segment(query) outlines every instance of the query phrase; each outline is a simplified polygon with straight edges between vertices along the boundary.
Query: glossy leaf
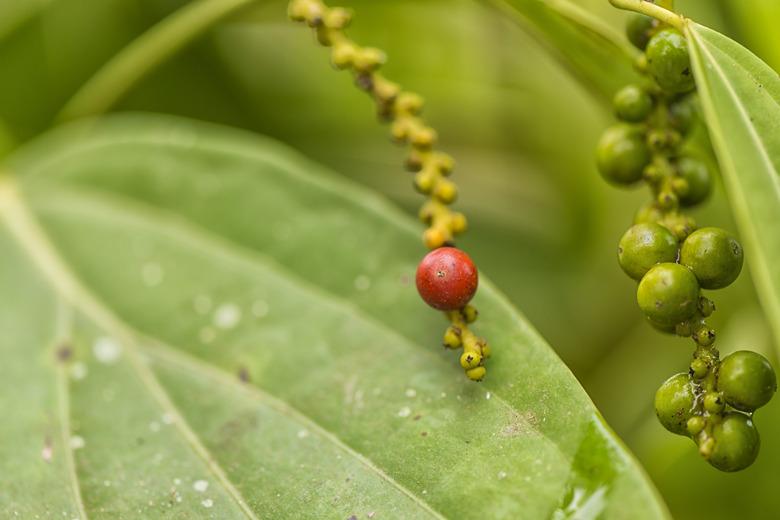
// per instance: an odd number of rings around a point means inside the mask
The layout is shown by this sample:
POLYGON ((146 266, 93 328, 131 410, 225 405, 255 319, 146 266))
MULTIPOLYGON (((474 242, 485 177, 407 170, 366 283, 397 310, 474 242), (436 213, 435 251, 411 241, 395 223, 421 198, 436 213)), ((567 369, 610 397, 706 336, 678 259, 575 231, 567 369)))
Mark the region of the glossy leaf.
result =
POLYGON ((178 120, 127 116, 64 129, 12 157, 0 194, 1 290, 16 300, 0 312, 0 349, 7 368, 0 382, 0 404, 15 417, 4 425, 0 459, 3 516, 61 514, 96 517, 403 518, 442 517, 465 518, 665 518, 665 509, 639 467, 607 427, 573 376, 519 313, 485 280, 475 301, 482 312, 476 329, 491 339, 495 354, 483 385, 466 381, 454 355, 438 347, 444 320, 421 303, 410 280, 421 252, 418 227, 378 198, 347 183, 275 143, 234 131, 178 120))
POLYGON ((632 62, 638 53, 621 33, 577 3, 566 0, 485 0, 492 5, 526 28, 541 43, 582 83, 592 91, 600 100, 610 100, 616 91, 632 79, 632 62))
POLYGON ((746 251, 746 257, 769 322, 774 330, 776 343, 780 348, 780 269, 777 259, 780 254, 780 235, 776 229, 780 218, 780 106, 780 80, 778 74, 748 50, 732 40, 706 27, 690 22, 686 28, 698 89, 712 142, 721 167, 729 198, 746 251))

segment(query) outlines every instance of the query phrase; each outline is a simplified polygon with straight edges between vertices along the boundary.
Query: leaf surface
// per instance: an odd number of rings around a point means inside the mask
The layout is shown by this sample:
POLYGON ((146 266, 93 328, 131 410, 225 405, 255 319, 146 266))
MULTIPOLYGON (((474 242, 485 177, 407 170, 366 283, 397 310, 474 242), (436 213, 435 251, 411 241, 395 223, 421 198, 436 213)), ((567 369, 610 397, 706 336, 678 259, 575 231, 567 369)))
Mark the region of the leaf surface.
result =
POLYGON ((476 330, 491 340, 495 354, 483 385, 466 381, 454 355, 438 347, 444 321, 420 302, 411 278, 422 249, 415 224, 380 199, 349 184, 276 143, 242 133, 183 120, 145 116, 121 116, 66 128, 38 141, 10 159, 0 193, 3 294, 19 295, 15 305, 5 307, 0 318, 7 327, 0 344, 14 376, 0 379, 4 407, 19 411, 19 420, 4 427, 0 489, 11 490, 5 513, 46 514, 54 511, 99 518, 129 516, 185 518, 486 518, 662 518, 667 512, 641 470, 605 424, 573 376, 520 314, 485 280, 475 301, 482 313, 476 330))
POLYGON ((750 267, 762 305, 775 334, 776 344, 780 349, 780 265, 777 261, 780 250, 780 234, 777 229, 780 218, 780 79, 777 73, 744 47, 717 32, 689 21, 686 29, 700 98, 713 145, 722 171, 727 193, 745 248, 746 261, 750 267))

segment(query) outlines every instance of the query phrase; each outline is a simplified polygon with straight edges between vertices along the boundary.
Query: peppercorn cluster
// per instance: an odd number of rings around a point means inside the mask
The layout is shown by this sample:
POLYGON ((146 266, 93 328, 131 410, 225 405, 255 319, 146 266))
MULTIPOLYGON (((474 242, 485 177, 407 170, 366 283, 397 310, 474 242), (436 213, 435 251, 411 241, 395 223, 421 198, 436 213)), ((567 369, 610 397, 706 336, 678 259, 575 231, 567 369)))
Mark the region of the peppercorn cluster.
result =
MULTIPOLYGON (((375 102, 379 118, 390 125, 391 136, 398 144, 408 144, 410 148, 405 167, 413 174, 413 187, 428 198, 419 211, 419 218, 427 227, 423 234, 423 244, 432 250, 446 246, 453 247, 455 236, 467 230, 466 216, 449 208, 458 196, 457 187, 449 178, 456 164, 451 156, 436 149, 437 132, 425 123, 421 116, 424 101, 418 94, 402 90, 399 85, 387 79, 378 71, 387 59, 380 49, 360 46, 344 33, 352 18, 350 10, 338 7, 329 7, 320 0, 290 0, 287 12, 292 20, 302 22, 312 27, 320 44, 331 49, 331 62, 335 68, 351 71, 357 87, 369 94, 375 102)), ((472 306, 446 310, 445 315, 452 325, 445 332, 444 343, 447 348, 464 348, 461 364, 469 378, 478 381, 485 376, 484 360, 488 355, 482 355, 476 365, 473 356, 464 361, 466 354, 481 351, 485 341, 476 337, 466 325, 476 320, 477 312, 472 306)))
POLYGON ((674 433, 691 437, 710 464, 723 471, 738 471, 752 464, 758 454, 759 438, 751 413, 769 401, 777 388, 773 368, 763 356, 749 351, 736 352, 721 360, 715 343, 715 331, 706 323, 716 306, 700 292, 729 286, 739 275, 743 262, 743 250, 737 239, 725 230, 712 227, 699 228, 685 210, 703 202, 709 195, 714 182, 705 163, 684 153, 684 142, 694 126, 696 115, 695 84, 686 40, 679 31, 645 15, 635 14, 627 24, 627 38, 642 52, 636 64, 643 81, 623 88, 614 96, 614 112, 620 123, 606 130, 598 144, 597 167, 602 176, 611 184, 628 187, 645 182, 654 197, 636 213, 633 224, 619 241, 618 260, 623 272, 638 282, 637 301, 649 324, 663 332, 691 338, 696 346, 688 372, 675 375, 662 384, 655 396, 656 414, 664 427, 674 433))

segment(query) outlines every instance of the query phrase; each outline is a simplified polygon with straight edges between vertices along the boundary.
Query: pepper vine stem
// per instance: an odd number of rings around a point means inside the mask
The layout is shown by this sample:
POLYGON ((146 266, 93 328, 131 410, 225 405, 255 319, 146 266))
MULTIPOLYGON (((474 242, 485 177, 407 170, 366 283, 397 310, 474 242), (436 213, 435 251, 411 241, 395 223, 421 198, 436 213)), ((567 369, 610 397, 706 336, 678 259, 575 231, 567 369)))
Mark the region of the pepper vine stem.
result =
POLYGON ((659 2, 659 4, 654 3, 647 0, 609 0, 611 5, 620 9, 632 11, 650 16, 659 20, 664 23, 682 31, 685 25, 685 18, 670 10, 672 6, 672 2, 659 2), (667 7, 659 5, 664 3, 667 7))
MULTIPOLYGON (((384 77, 379 71, 386 58, 380 49, 361 46, 346 35, 345 30, 351 20, 351 12, 343 8, 327 6, 322 0, 289 0, 288 13, 292 20, 305 23, 314 30, 317 40, 322 46, 330 48, 332 66, 351 71, 357 87, 371 96, 375 103, 379 117, 390 125, 391 136, 398 144, 407 144, 410 149, 406 162, 407 169, 414 173, 413 184, 416 190, 428 198, 419 211, 420 220, 427 225, 422 237, 424 245, 431 250, 453 245, 455 236, 465 231, 467 225, 466 216, 449 208, 457 197, 457 187, 449 178, 455 164, 451 156, 436 149, 437 133, 421 116, 424 101, 418 94, 402 90, 400 86, 384 77)), ((471 333, 467 324, 475 320, 478 312, 472 306, 467 305, 462 309, 444 314, 451 324, 444 336, 444 346, 450 348, 464 348, 461 365, 470 379, 480 381, 486 372, 483 364, 490 351, 485 341, 471 333)))

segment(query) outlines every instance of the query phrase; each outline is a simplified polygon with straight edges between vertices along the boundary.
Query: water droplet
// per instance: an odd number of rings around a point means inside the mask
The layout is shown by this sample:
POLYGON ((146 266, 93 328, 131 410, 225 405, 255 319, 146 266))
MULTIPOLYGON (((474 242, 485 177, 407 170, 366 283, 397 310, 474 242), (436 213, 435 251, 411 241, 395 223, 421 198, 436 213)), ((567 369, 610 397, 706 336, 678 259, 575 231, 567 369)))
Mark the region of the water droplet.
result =
POLYGON ((261 300, 257 300, 252 304, 251 311, 254 316, 260 318, 264 317, 268 314, 269 310, 269 306, 266 301, 261 300))
POLYGON ((399 410, 397 414, 398 416, 403 418, 408 417, 411 413, 411 409, 408 407, 404 407, 399 410))
POLYGON ((416 397, 417 393, 415 389, 410 388, 405 391, 406 398, 407 397, 412 398, 416 397))
POLYGON ((235 327, 239 322, 241 318, 241 309, 236 305, 232 303, 221 304, 215 311, 213 321, 216 326, 223 329, 229 329, 235 327))
POLYGON ((212 306, 212 302, 210 297, 206 295, 201 295, 196 296, 193 301, 193 307, 195 311, 199 314, 206 314, 211 310, 212 306))
POLYGON ((355 288, 360 291, 365 291, 369 289, 371 285, 371 281, 369 277, 365 275, 360 275, 355 278, 354 283, 355 288))
POLYGON ((82 362, 76 362, 71 366, 70 373, 71 377, 75 380, 83 380, 87 376, 88 370, 86 364, 82 362))
POLYGON ((208 481, 204 480, 198 480, 193 483, 193 489, 198 492, 204 492, 208 489, 209 485, 208 481))
POLYGON ((149 287, 154 287, 159 285, 164 280, 164 272, 161 266, 155 262, 147 262, 142 267, 141 274, 144 284, 149 287))
POLYGON ((485 397, 487 400, 491 399, 491 392, 487 392, 485 396, 485 397))
POLYGON ((115 339, 108 337, 99 337, 93 345, 93 354, 98 361, 105 364, 113 364, 118 360, 121 354, 121 346, 115 339))
POLYGON ((211 499, 206 499, 201 502, 201 503, 203 507, 207 508, 211 508, 213 505, 213 500, 211 499))
POLYGON ((305 430, 300 430, 297 432, 297 436, 300 440, 301 439, 308 437, 309 433, 308 431, 304 429, 305 430))
POLYGON ((75 450, 84 448, 85 444, 85 440, 80 436, 75 435, 77 436, 72 436, 70 439, 70 445, 71 449, 75 450))
POLYGON ((497 476, 499 480, 502 480, 506 478, 507 477, 507 473, 504 471, 500 471, 497 476))

